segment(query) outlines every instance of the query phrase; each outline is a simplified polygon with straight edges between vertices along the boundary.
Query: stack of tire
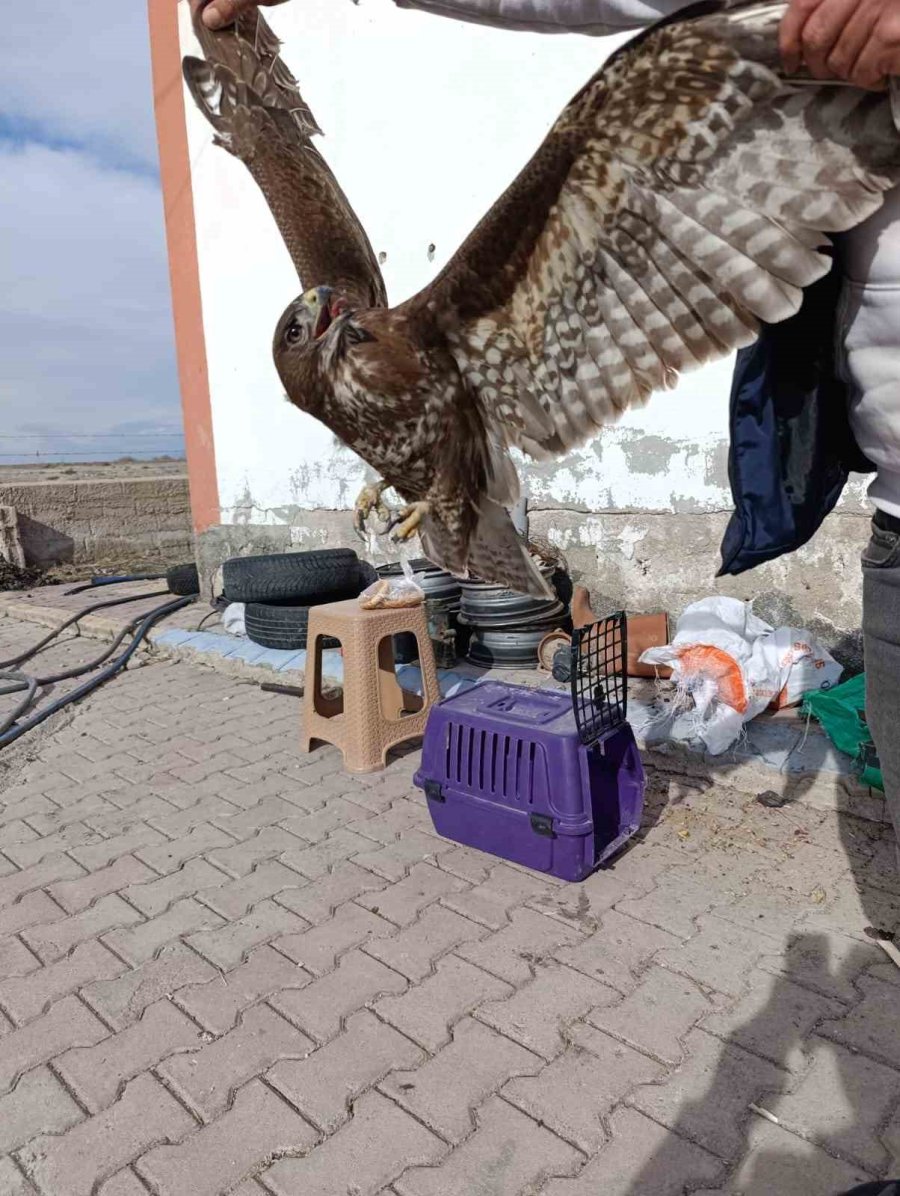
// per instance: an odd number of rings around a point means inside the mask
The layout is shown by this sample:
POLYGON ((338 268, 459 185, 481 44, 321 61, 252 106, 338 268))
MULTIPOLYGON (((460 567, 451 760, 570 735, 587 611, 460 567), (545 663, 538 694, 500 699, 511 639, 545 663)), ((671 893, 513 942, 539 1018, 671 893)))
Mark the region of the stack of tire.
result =
MULTIPOLYGON (((444 614, 451 629, 456 633, 456 652, 465 652, 468 633, 458 622, 461 602, 461 582, 449 573, 437 567, 423 557, 409 561, 409 567, 415 575, 417 583, 424 591, 428 613, 431 617, 440 612, 444 614)), ((418 649, 415 636, 411 634, 401 634, 394 637, 394 656, 397 664, 413 663, 418 657, 418 649)), ((391 563, 377 568, 378 577, 385 578, 400 576, 404 571, 399 563, 391 563)), ((440 660, 440 653, 436 644, 436 655, 440 660)))
MULTIPOLYGON (((223 569, 224 601, 245 603, 245 625, 247 637, 260 646, 283 650, 301 650, 306 648, 310 607, 355 598, 376 579, 375 570, 350 549, 340 548, 234 558, 225 562, 223 569)), ((336 642, 328 642, 325 647, 336 647, 336 642)))
POLYGON ((554 592, 552 597, 538 598, 474 580, 463 581, 459 621, 472 630, 467 658, 470 664, 485 668, 532 669, 538 667, 538 649, 545 636, 556 629, 571 630, 569 604, 572 588, 568 574, 552 563, 541 565, 541 571, 554 592))

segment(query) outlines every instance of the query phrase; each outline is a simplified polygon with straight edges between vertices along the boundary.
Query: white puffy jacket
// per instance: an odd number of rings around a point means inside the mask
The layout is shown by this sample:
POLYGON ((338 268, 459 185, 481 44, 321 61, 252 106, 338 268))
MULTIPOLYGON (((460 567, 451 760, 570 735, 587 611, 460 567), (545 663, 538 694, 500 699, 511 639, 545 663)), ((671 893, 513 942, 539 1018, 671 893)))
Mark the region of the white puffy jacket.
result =
POLYGON ((646 26, 685 7, 689 0, 395 0, 400 7, 421 10, 451 18, 516 30, 546 33, 562 33, 573 32, 597 36, 607 36, 646 26))

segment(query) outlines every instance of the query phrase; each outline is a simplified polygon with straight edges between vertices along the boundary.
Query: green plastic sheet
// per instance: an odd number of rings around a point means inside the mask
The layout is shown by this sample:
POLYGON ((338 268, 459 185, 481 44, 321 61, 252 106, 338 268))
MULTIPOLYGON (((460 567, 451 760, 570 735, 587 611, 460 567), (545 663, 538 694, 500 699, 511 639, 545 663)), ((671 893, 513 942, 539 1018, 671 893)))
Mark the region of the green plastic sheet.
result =
POLYGON ((865 709, 865 676, 861 674, 830 690, 822 690, 811 693, 804 699, 803 712, 816 718, 837 748, 855 760, 860 771, 862 782, 868 786, 883 791, 884 785, 880 769, 866 763, 865 747, 871 743, 871 734, 863 716, 865 709))

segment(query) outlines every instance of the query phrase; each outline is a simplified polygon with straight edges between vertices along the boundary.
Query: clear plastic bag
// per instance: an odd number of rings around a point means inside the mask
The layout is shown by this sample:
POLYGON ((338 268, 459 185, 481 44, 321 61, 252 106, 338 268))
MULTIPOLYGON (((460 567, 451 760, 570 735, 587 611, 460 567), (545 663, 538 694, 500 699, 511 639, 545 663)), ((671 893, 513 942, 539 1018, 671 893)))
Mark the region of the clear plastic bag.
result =
POLYGON ((359 597, 360 606, 364 609, 400 609, 421 605, 425 599, 424 592, 417 583, 407 560, 403 559, 401 563, 404 575, 381 578, 366 589, 359 597))

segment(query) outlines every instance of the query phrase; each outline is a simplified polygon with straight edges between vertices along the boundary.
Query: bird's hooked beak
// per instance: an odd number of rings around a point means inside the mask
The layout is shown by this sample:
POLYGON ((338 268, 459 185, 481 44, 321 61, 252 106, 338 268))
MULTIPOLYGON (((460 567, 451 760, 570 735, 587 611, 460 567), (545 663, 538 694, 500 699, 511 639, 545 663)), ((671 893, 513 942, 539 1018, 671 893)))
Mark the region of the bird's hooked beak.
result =
POLYGON ((316 341, 327 332, 333 322, 344 310, 343 300, 335 296, 333 289, 326 286, 319 286, 305 293, 302 298, 304 303, 311 312, 314 318, 314 326, 313 337, 316 341))

